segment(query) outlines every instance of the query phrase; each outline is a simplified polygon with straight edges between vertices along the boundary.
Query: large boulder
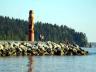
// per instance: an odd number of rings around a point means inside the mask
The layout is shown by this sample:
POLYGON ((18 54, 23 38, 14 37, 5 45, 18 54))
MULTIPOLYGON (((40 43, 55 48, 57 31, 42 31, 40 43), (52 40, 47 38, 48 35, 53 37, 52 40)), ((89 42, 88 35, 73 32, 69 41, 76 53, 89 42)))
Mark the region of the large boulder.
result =
POLYGON ((61 55, 61 48, 58 47, 54 49, 54 55, 61 55))
POLYGON ((0 50, 3 50, 4 48, 4 47, 1 43, 0 45, 0 50))

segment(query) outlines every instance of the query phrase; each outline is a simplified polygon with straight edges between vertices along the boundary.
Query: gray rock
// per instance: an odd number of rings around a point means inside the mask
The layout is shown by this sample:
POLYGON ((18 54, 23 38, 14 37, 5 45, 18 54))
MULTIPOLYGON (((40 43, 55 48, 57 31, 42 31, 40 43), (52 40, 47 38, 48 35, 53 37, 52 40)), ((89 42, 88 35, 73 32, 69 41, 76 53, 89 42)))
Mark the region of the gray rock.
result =
POLYGON ((58 48, 58 47, 54 49, 54 55, 61 55, 61 48, 58 48))
POLYGON ((2 44, 0 44, 0 50, 3 50, 4 48, 2 44))

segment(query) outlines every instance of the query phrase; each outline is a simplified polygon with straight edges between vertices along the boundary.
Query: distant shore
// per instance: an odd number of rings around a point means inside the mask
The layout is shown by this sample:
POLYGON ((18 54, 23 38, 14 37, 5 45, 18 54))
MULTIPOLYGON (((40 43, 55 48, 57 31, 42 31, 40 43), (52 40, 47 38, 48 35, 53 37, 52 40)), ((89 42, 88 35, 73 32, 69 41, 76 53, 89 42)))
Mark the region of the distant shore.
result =
POLYGON ((40 42, 42 41, 31 43, 33 42, 23 41, 0 41, 0 56, 20 56, 33 55, 37 56, 48 55, 57 55, 61 56, 61 55, 63 56, 68 55, 68 56, 72 55, 70 56, 75 55, 81 55, 79 56, 83 55, 87 55, 88 53, 89 52, 82 49, 77 45, 76 44, 74 45, 70 44, 58 43, 59 44, 50 41, 44 42, 40 42))

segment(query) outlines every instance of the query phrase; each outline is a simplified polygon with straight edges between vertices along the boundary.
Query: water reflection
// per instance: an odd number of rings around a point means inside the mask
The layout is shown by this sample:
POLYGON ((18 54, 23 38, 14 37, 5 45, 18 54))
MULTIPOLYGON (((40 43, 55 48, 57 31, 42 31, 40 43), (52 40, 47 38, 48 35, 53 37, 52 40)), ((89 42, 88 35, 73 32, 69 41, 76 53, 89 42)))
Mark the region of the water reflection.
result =
POLYGON ((28 72, 33 72, 33 66, 32 68, 33 61, 33 57, 31 56, 29 56, 28 59, 29 60, 28 65, 28 72))

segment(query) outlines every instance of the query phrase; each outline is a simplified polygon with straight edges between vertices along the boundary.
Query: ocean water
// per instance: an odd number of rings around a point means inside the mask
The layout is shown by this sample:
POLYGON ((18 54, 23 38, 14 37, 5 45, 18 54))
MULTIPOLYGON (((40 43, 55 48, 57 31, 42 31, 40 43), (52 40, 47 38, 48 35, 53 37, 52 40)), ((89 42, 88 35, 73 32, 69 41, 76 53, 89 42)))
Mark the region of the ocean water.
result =
POLYGON ((10 57, 0 57, 0 72, 96 72, 96 48, 87 48, 84 50, 88 50, 89 51, 89 55, 83 56, 26 56, 10 57))

